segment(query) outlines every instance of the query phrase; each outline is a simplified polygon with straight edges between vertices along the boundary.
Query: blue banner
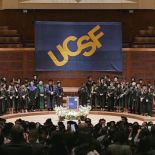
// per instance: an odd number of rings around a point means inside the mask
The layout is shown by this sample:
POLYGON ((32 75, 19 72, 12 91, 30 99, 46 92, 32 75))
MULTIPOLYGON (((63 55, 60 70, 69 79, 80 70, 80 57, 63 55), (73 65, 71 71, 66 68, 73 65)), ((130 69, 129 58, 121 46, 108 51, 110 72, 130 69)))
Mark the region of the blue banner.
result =
POLYGON ((36 60, 36 70, 39 71, 75 71, 73 70, 80 71, 111 71, 122 72, 122 36, 121 23, 117 22, 58 22, 38 21, 35 25, 35 38, 36 60))

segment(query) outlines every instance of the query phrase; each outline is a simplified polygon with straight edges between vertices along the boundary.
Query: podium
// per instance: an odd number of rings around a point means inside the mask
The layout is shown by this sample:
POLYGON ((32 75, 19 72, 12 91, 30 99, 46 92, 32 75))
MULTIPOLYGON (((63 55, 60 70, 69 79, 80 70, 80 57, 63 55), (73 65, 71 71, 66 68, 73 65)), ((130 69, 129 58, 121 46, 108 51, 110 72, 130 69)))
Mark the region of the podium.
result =
POLYGON ((78 109, 79 107, 79 97, 75 96, 67 96, 67 105, 68 109, 78 109))

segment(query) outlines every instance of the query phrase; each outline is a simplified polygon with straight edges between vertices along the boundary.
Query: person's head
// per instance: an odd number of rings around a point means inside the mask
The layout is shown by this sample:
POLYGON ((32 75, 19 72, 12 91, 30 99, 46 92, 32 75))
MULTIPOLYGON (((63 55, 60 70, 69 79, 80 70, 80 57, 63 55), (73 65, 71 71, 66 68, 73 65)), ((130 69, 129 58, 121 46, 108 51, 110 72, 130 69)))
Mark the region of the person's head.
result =
POLYGON ((78 126, 76 123, 77 122, 71 121, 67 121, 67 130, 72 133, 77 132, 78 126))
POLYGON ((21 85, 21 89, 25 89, 27 87, 24 85, 25 84, 21 85))
POLYGON ((85 122, 88 126, 92 125, 91 120, 90 118, 87 118, 86 117, 85 122))
POLYGON ((89 141, 89 143, 83 143, 80 145, 74 148, 76 149, 73 150, 74 154, 75 155, 99 155, 101 151, 101 148, 99 143, 95 141, 89 141))
POLYGON ((139 84, 138 82, 136 86, 139 90, 141 87, 140 82, 139 84))
POLYGON ((110 79, 109 78, 109 75, 105 75, 104 78, 106 80, 110 79))
POLYGON ((114 83, 112 82, 110 82, 110 86, 114 86, 114 83))
POLYGON ((127 118, 128 117, 122 116, 121 119, 122 122, 126 123, 128 121, 127 118))
POLYGON ((61 81, 57 81, 57 86, 60 87, 61 85, 61 81))
POLYGON ((88 76, 87 80, 88 78, 88 81, 92 81, 92 76, 88 76))
POLYGON ((24 135, 24 130, 22 126, 17 124, 18 125, 13 126, 11 130, 11 141, 14 143, 23 142, 24 141, 24 137, 23 133, 24 135))
POLYGON ((111 121, 110 124, 111 127, 115 126, 115 121, 111 121))
POLYGON ((142 125, 142 127, 147 127, 147 122, 143 122, 142 125))
POLYGON ((143 85, 142 88, 143 91, 146 92, 147 92, 147 86, 145 85, 143 85))
POLYGON ((34 75, 33 78, 35 80, 37 80, 37 75, 34 75))
POLYGON ((114 78, 114 82, 118 82, 118 77, 116 75, 114 78))
POLYGON ((25 79, 24 82, 26 85, 29 83, 28 79, 25 79))
POLYGON ((142 84, 143 84, 143 79, 139 79, 139 83, 142 84))
POLYGON ((47 126, 53 125, 53 123, 51 119, 52 118, 49 118, 45 121, 44 125, 47 126))
POLYGON ((58 130, 64 132, 65 130, 65 126, 63 122, 58 122, 58 130))
POLYGON ((135 82, 136 81, 134 76, 133 78, 132 76, 131 81, 131 82, 135 82))
POLYGON ((140 128, 140 126, 138 122, 134 122, 132 126, 133 130, 136 131, 140 128))
POLYGON ((1 80, 1 82, 6 84, 7 83, 7 79, 4 77, 2 77, 1 80))
POLYGON ((87 155, 99 155, 99 153, 95 150, 88 152, 87 155))
POLYGON ((43 85, 43 81, 39 81, 39 85, 43 85))
POLYGON ((121 86, 122 85, 118 83, 117 88, 120 88, 121 86))
POLYGON ((104 82, 104 78, 101 78, 100 81, 101 84, 105 83, 104 82))
POLYGON ((139 135, 139 137, 140 139, 146 136, 149 136, 150 134, 149 129, 146 127, 141 127, 141 131, 139 135))
POLYGON ((29 131, 29 142, 32 143, 36 143, 39 136, 38 131, 35 129, 33 129, 29 131))
POLYGON ((49 85, 53 85, 53 80, 51 79, 48 81, 49 85))
POLYGON ((34 82, 32 80, 30 83, 30 86, 33 86, 34 84, 34 82))
POLYGON ((93 82, 93 83, 94 88, 97 84, 96 82, 93 82))
POLYGON ((101 119, 100 118, 99 123, 101 126, 104 125, 105 125, 106 121, 105 119, 101 119))
POLYGON ((18 88, 20 87, 20 84, 18 83, 16 83, 15 87, 18 88))
POLYGON ((39 122, 36 122, 36 128, 38 129, 41 125, 39 122))
POLYGON ((3 90, 4 89, 6 89, 6 84, 4 82, 2 85, 3 90))
POLYGON ((131 84, 134 88, 136 86, 136 82, 134 81, 133 80, 131 84))

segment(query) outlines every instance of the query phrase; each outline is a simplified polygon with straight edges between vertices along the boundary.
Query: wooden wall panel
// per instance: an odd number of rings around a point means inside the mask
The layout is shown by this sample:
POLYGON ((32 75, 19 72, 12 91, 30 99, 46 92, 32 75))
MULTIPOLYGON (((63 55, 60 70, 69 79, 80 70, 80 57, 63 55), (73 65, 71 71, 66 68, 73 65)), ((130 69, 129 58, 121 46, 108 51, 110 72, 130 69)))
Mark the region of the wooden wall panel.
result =
POLYGON ((27 40, 34 40, 34 23, 39 20, 42 21, 78 21, 91 22, 95 21, 100 22, 122 22, 123 40, 123 42, 132 42, 134 37, 138 32, 139 29, 145 29, 148 27, 147 26, 151 25, 155 26, 155 11, 153 10, 134 10, 133 13, 129 13, 129 10, 27 10, 27 13, 24 13, 23 10, 0 10, 0 25, 8 25, 9 27, 10 28, 17 29, 21 35, 23 42, 27 40))
POLYGON ((2 48, 4 49, 0 49, 0 77, 5 76, 9 79, 14 78, 12 77, 26 79, 24 78, 32 79, 32 76, 36 74, 39 78, 40 79, 46 82, 50 79, 53 79, 56 83, 57 79, 62 81, 64 86, 79 86, 83 83, 82 82, 86 81, 87 76, 91 75, 95 80, 102 76, 106 74, 112 77, 115 76, 119 76, 120 79, 125 79, 130 80, 132 76, 133 78, 134 76, 137 80, 141 78, 146 80, 147 81, 154 82, 155 78, 155 49, 143 48, 144 49, 132 48, 124 48, 123 51, 123 72, 121 73, 107 72, 98 72, 92 71, 94 72, 80 71, 68 71, 70 72, 65 71, 45 72, 36 72, 35 69, 35 49, 33 48, 2 48))

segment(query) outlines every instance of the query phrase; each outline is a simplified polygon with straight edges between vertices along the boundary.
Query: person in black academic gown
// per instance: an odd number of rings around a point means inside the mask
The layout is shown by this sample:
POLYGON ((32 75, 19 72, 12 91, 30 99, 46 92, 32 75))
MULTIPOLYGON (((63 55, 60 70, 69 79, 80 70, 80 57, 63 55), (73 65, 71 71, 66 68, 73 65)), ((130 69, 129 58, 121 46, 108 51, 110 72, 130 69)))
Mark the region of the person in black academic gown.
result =
POLYGON ((55 106, 55 96, 56 94, 54 85, 53 80, 49 80, 48 85, 46 87, 47 103, 47 109, 49 110, 53 110, 53 109, 55 106))
POLYGON ((100 82, 98 88, 98 95, 99 95, 98 99, 101 110, 103 110, 105 108, 106 104, 106 98, 107 90, 107 86, 106 81, 105 83, 103 78, 99 80, 101 81, 100 82))
POLYGON ((61 85, 61 82, 59 81, 57 81, 57 84, 55 92, 56 92, 56 96, 55 97, 56 101, 56 105, 59 106, 63 106, 63 89, 61 85))
POLYGON ((110 82, 110 86, 108 86, 107 91, 107 101, 108 111, 114 111, 114 102, 115 88, 113 82, 110 82))
POLYGON ((36 103, 37 93, 37 88, 34 84, 32 80, 30 83, 30 84, 27 89, 28 89, 29 99, 29 103, 28 110, 30 111, 34 111, 36 107, 36 103))
POLYGON ((83 106, 86 105, 87 105, 88 97, 89 95, 88 90, 84 82, 83 85, 79 88, 78 92, 79 98, 79 104, 83 106))

